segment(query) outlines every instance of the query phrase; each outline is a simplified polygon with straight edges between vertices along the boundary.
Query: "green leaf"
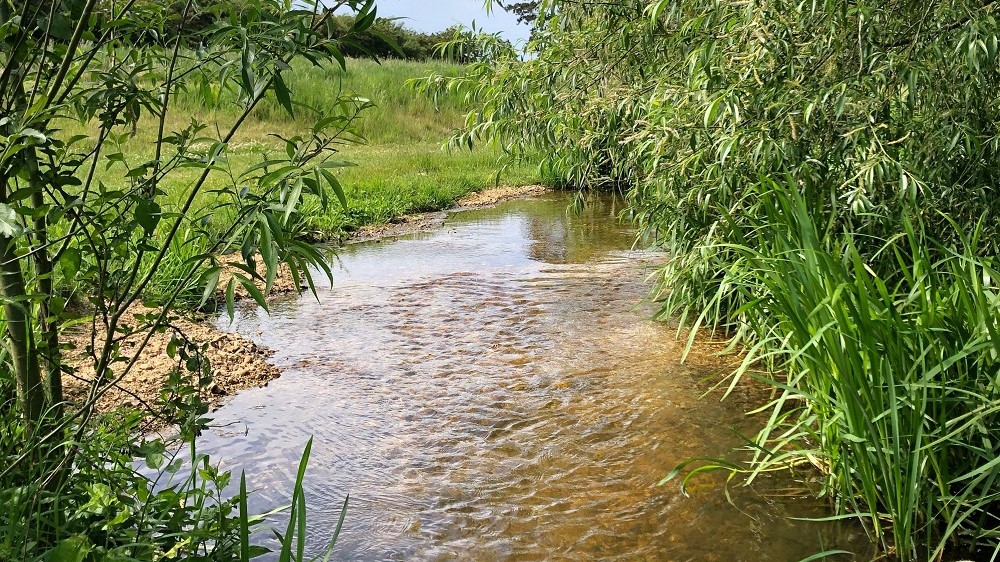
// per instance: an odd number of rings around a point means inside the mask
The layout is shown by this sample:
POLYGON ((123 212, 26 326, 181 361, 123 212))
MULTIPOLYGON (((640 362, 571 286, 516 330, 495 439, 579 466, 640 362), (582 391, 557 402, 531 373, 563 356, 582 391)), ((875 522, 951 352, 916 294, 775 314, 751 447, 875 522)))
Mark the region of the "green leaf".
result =
POLYGON ((271 289, 279 267, 279 258, 277 252, 274 251, 274 244, 270 224, 266 221, 259 222, 260 242, 260 251, 265 267, 265 293, 269 293, 271 289))
POLYGON ((279 554, 279 561, 286 562, 293 560, 301 560, 304 547, 304 537, 302 533, 305 523, 304 501, 305 502, 303 485, 306 469, 311 452, 313 440, 310 436, 301 456, 293 489, 292 503, 290 507, 290 516, 285 533, 282 537, 282 548, 279 554), (293 556, 292 550, 293 540, 297 540, 297 556, 293 556), (298 537, 295 536, 297 527, 299 530, 298 537))
POLYGON ((232 321, 235 316, 235 278, 231 277, 227 284, 225 295, 226 309, 229 320, 232 321))
POLYGON ((202 281, 205 286, 203 294, 198 307, 199 308, 203 307, 208 300, 215 292, 218 286, 219 280, 221 274, 222 268, 216 265, 205 272, 202 277, 202 281))
POLYGON ((334 45, 329 48, 330 56, 334 58, 340 67, 342 71, 346 71, 346 59, 341 50, 334 45))
POLYGON ((348 508, 350 495, 348 494, 345 498, 334 532, 331 537, 327 550, 327 559, 329 559, 329 555, 336 544, 343 527, 348 508))
POLYGON ((83 562, 91 550, 93 546, 86 536, 79 535, 75 535, 62 540, 52 549, 47 553, 44 558, 46 562, 83 562))
POLYGON ((333 173, 322 167, 320 171, 337 196, 344 210, 348 208, 348 202, 342 186, 333 173))
POLYGON ((256 77, 253 66, 255 55, 250 43, 248 40, 244 45, 241 60, 241 82, 248 98, 253 98, 256 86, 256 77))
POLYGON ((143 229, 147 236, 152 235, 161 217, 161 208, 155 201, 148 199, 140 199, 135 210, 135 219, 143 229))
POLYGON ((396 40, 391 36, 383 32, 376 28, 372 28, 369 33, 385 42, 388 45, 399 55, 405 58, 406 54, 396 40))
POLYGON ((711 126, 715 120, 718 114, 720 106, 724 102, 724 97, 720 96, 711 103, 704 114, 704 125, 706 128, 711 126))
POLYGON ((18 236, 24 232, 18 220, 18 216, 14 209, 4 203, 0 203, 0 236, 11 238, 18 236))
POLYGON ((278 169, 271 172, 262 177, 259 181, 259 187, 262 189, 266 189, 284 180, 290 175, 298 169, 298 167, 289 165, 278 169))
POLYGON ((368 30, 373 24, 376 18, 376 10, 373 3, 368 3, 357 15, 355 20, 349 32, 352 34, 358 34, 368 30))
POLYGON ((152 452, 145 457, 145 462, 148 467, 155 470, 160 468, 163 464, 165 459, 163 453, 159 452, 152 452))
POLYGON ((250 529, 248 513, 247 488, 246 485, 245 471, 241 471, 240 488, 238 499, 239 507, 239 525, 240 547, 240 562, 249 562, 250 558, 250 545, 249 541, 250 529))
POLYGON ((47 140, 46 135, 36 129, 32 128, 26 128, 19 133, 26 138, 34 139, 39 144, 44 144, 47 140))
POLYGON ((286 223, 296 207, 301 196, 304 185, 303 179, 299 178, 294 185, 286 200, 283 220, 286 223))
POLYGON ((289 90, 282 77, 280 72, 275 73, 273 82, 275 94, 278 102, 287 112, 290 116, 294 118, 294 113, 289 90))
POLYGON ((266 311, 268 310, 267 302, 263 293, 258 289, 253 280, 242 275, 235 275, 243 287, 250 295, 258 305, 266 311))

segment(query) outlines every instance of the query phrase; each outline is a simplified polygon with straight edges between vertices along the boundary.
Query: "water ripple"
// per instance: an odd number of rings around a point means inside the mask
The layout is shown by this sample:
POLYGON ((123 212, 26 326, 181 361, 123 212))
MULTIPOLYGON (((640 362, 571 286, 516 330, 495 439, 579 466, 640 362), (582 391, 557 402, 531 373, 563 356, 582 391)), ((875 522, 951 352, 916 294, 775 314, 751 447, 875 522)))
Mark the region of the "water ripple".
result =
POLYGON ((275 306, 271 316, 244 310, 232 327, 272 348, 284 375, 267 388, 241 394, 217 414, 218 423, 245 423, 247 436, 208 435, 212 453, 248 470, 258 510, 280 505, 287 497, 302 444, 313 435, 314 445, 307 484, 311 533, 321 538, 335 525, 344 496, 350 492, 351 506, 336 558, 342 560, 794 560, 831 544, 860 544, 856 529, 788 521, 784 514, 817 515, 822 507, 803 500, 776 501, 751 491, 738 491, 730 506, 713 478, 682 496, 676 485, 654 486, 669 469, 688 457, 722 455, 738 441, 732 428, 748 429, 742 403, 699 399, 708 367, 680 364, 681 347, 670 328, 649 320, 650 309, 633 310, 646 291, 643 280, 662 255, 628 251, 633 236, 608 216, 609 208, 597 203, 581 217, 565 214, 565 199, 555 198, 460 215, 441 233, 347 250, 333 290, 322 295, 319 304, 307 297, 275 306))

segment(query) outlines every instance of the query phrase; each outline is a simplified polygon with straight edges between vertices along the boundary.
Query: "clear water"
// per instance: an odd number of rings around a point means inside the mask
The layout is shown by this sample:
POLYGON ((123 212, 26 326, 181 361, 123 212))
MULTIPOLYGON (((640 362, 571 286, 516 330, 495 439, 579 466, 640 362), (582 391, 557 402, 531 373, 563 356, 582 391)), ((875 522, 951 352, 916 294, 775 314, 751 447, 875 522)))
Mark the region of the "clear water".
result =
POLYGON ((555 195, 454 214, 440 231, 384 242, 349 246, 340 252, 333 289, 275 304, 270 315, 244 309, 230 327, 277 351, 272 359, 285 373, 268 387, 242 393, 214 415, 218 428, 204 439, 202 448, 234 470, 246 468, 256 510, 286 504, 302 447, 311 435, 315 439, 306 484, 311 539, 317 547, 335 526, 346 493, 351 503, 334 559, 345 560, 797 560, 826 548, 868 549, 864 535, 855 527, 787 519, 828 515, 822 503, 802 497, 791 477, 763 482, 763 490, 733 489, 733 504, 726 501, 720 478, 700 479, 685 497, 674 483, 655 485, 676 464, 693 456, 724 456, 738 441, 735 431, 753 432, 753 422, 741 415, 756 399, 746 394, 724 402, 700 397, 720 368, 712 361, 679 362, 683 345, 670 327, 650 320, 651 308, 636 306, 646 293, 645 278, 665 257, 631 249, 633 233, 616 222, 614 200, 596 200, 581 215, 567 214, 568 197, 555 195))

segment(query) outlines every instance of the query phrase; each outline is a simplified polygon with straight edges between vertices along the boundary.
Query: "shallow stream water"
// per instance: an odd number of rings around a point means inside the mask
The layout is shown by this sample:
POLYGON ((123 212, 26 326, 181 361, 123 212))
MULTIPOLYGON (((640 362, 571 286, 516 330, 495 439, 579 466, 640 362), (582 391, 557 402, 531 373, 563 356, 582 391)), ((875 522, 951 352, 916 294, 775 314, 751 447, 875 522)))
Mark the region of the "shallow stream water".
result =
POLYGON ((867 541, 856 527, 787 519, 828 515, 822 503, 802 497, 792 477, 764 481, 759 489, 734 488, 728 503, 718 477, 697 481, 686 497, 675 482, 655 485, 677 463, 694 456, 724 456, 755 423, 741 415, 756 398, 743 393, 721 404, 717 397, 699 398, 720 373, 721 362, 703 359, 680 363, 683 346, 672 327, 650 320, 652 308, 638 305, 648 290, 645 280, 664 256, 632 249, 633 234, 615 220, 616 202, 596 199, 580 214, 567 213, 568 196, 550 195, 452 215, 441 230, 378 243, 352 245, 340 250, 333 289, 276 303, 270 314, 246 309, 228 326, 275 350, 272 360, 285 373, 266 388, 242 392, 213 416, 217 427, 202 442, 202 449, 235 471, 246 467, 249 486, 257 491, 252 507, 261 511, 287 502, 303 444, 315 437, 306 485, 310 534, 317 545, 335 526, 346 493, 350 504, 334 560, 797 560, 826 548, 863 549, 867 541))

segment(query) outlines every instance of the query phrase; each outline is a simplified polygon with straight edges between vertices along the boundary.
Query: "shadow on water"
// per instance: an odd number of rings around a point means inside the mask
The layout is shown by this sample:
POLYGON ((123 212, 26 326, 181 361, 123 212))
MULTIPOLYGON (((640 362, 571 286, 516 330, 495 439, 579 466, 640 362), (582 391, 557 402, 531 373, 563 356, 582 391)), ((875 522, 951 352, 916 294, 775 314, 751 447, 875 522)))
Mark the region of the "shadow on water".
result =
POLYGON ((315 436, 307 483, 311 536, 319 543, 335 526, 344 495, 351 493, 351 507, 334 558, 352 560, 796 560, 828 547, 868 548, 862 532, 850 526, 788 520, 827 514, 822 504, 781 490, 797 486, 790 479, 766 481, 767 493, 736 487, 728 504, 718 479, 701 480, 685 497, 674 484, 655 485, 677 463, 692 456, 721 456, 739 442, 735 432, 754 430, 742 414, 753 399, 699 399, 705 380, 718 374, 717 365, 679 362, 682 345, 671 328, 649 320, 651 309, 635 308, 645 294, 644 278, 664 259, 660 254, 632 250, 633 232, 617 223, 614 200, 595 201, 579 216, 567 212, 568 196, 552 195, 454 215, 441 230, 388 242, 355 245, 342 249, 333 290, 274 304, 271 315, 244 310, 230 327, 277 351, 272 359, 285 373, 267 388, 242 392, 214 416, 220 428, 205 436, 203 450, 237 470, 246 467, 259 511, 286 503, 302 445, 315 436))

